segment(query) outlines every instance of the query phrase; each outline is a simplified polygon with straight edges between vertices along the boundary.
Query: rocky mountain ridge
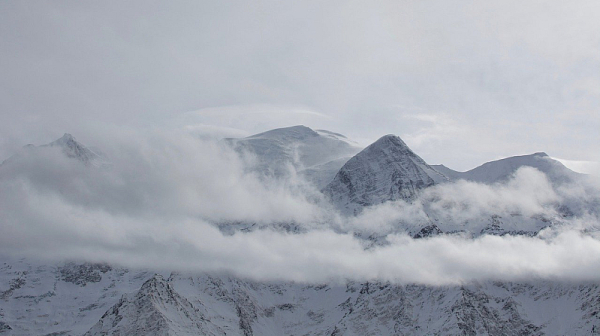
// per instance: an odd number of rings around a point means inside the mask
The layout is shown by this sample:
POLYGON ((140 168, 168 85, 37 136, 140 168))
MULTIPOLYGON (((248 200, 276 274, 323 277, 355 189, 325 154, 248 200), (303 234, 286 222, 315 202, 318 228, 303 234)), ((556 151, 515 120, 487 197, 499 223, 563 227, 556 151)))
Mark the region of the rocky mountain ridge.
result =
POLYGON ((12 287, 10 294, 3 291, 0 300, 0 321, 4 327, 1 335, 245 335, 537 335, 593 335, 599 333, 600 317, 600 286, 592 283, 571 284, 542 281, 516 283, 491 281, 452 286, 396 285, 385 282, 348 282, 344 284, 307 284, 288 282, 258 282, 222 274, 172 273, 166 276, 115 268, 106 271, 97 282, 75 284, 56 277, 61 267, 93 270, 84 264, 37 264, 30 260, 3 258, 0 289, 12 287))

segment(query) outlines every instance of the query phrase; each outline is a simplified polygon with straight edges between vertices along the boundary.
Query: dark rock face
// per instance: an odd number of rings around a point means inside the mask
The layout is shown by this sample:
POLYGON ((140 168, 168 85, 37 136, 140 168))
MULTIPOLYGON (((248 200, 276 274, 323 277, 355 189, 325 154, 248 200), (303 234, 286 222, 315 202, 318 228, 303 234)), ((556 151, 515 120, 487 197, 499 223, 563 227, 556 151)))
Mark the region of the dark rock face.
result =
POLYGON ((439 235, 443 233, 442 230, 439 229, 437 225, 433 224, 432 224, 422 228, 421 230, 414 235, 413 234, 413 238, 417 239, 422 238, 430 237, 439 235))
POLYGON ((1 321, 0 322, 0 334, 9 332, 9 331, 13 329, 7 324, 1 321))
POLYGON ((81 264, 69 263, 64 266, 59 268, 61 280, 81 286, 86 286, 86 284, 100 282, 102 279, 102 274, 106 273, 112 269, 109 265, 105 264, 98 264, 87 263, 81 264))

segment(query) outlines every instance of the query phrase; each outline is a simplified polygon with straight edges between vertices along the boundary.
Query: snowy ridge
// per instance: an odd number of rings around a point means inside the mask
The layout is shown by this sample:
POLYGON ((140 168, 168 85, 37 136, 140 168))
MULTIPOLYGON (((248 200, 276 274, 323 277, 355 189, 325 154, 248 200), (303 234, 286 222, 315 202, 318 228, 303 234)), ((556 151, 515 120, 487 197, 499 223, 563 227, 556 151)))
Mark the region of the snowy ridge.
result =
POLYGON ((344 284, 323 284, 309 285, 290 282, 257 282, 219 274, 197 274, 173 273, 167 277, 145 272, 140 273, 111 269, 101 274, 102 279, 77 285, 54 276, 59 268, 66 267, 76 273, 89 268, 89 264, 58 264, 41 266, 30 260, 4 259, 0 282, 0 321, 4 329, 3 335, 133 335, 350 335, 597 335, 600 322, 600 287, 594 283, 566 284, 544 281, 524 283, 484 282, 458 286, 395 285, 385 282, 348 282, 344 284))
POLYGON ((419 190, 449 180, 445 176, 432 168, 409 148, 399 137, 392 135, 386 135, 369 146, 349 160, 339 171, 332 182, 323 189, 324 194, 328 196, 338 208, 347 213, 358 213, 364 207, 378 204, 399 199, 409 201, 415 198, 419 190))
POLYGON ((46 145, 36 146, 30 144, 23 147, 21 151, 5 160, 2 164, 8 163, 19 158, 23 155, 35 155, 37 151, 42 151, 47 148, 59 148, 63 154, 70 158, 75 159, 87 165, 98 166, 106 164, 101 156, 79 142, 69 133, 65 133, 62 137, 46 145))
POLYGON ((138 292, 132 297, 125 295, 112 307, 100 319, 85 335, 89 336, 96 335, 221 335, 226 335, 218 327, 211 325, 204 315, 185 298, 178 294, 168 282, 160 275, 155 275, 144 283, 138 292))
POLYGON ((305 126, 294 126, 290 127, 277 129, 239 139, 225 139, 225 142, 242 154, 249 153, 258 159, 254 169, 262 175, 269 177, 283 178, 295 173, 305 177, 319 188, 329 183, 341 166, 353 155, 362 149, 347 139, 343 135, 323 130, 315 131, 305 126))
POLYGON ((465 172, 459 172, 446 167, 443 165, 432 165, 433 168, 453 180, 457 180, 461 179, 481 183, 490 184, 505 181, 521 167, 533 167, 544 173, 553 183, 558 183, 570 181, 581 175, 569 169, 558 161, 553 159, 543 152, 534 153, 534 154, 511 157, 489 162, 465 172))

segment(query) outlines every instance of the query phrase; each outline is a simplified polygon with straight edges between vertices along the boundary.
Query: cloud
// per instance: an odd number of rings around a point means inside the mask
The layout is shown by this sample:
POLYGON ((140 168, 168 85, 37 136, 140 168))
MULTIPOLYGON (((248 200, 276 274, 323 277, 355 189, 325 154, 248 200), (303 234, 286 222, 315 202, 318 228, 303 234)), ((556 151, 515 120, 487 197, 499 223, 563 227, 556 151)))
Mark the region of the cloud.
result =
POLYGON ((253 175, 245 173, 244 162, 231 150, 216 142, 199 141, 194 137, 174 132, 154 132, 144 135, 135 132, 120 136, 115 136, 104 143, 103 150, 111 163, 109 167, 92 168, 60 155, 59 149, 31 151, 2 168, 2 197, 6 199, 3 205, 4 211, 15 211, 28 205, 11 204, 17 194, 26 200, 37 197, 49 197, 49 203, 54 198, 79 207, 94 209, 112 214, 149 215, 169 218, 180 216, 192 216, 217 221, 310 221, 315 212, 316 207, 305 200, 303 194, 293 192, 291 185, 285 186, 276 181, 264 181, 253 175))
POLYGON ((463 132, 440 133, 434 143, 414 141, 416 152, 424 152, 427 159, 463 170, 495 158, 540 151, 571 160, 599 161, 599 67, 598 39, 600 7, 595 1, 526 3, 513 1, 465 3, 458 1, 382 1, 375 4, 365 2, 269 1, 214 3, 183 0, 165 5, 157 1, 107 1, 93 3, 58 0, 34 5, 19 1, 0 2, 0 125, 0 157, 7 157, 25 143, 46 143, 64 132, 85 133, 99 123, 137 127, 160 127, 188 111, 235 106, 292 106, 326 115, 333 119, 274 111, 242 118, 216 118, 219 122, 197 121, 252 132, 302 123, 339 132, 368 143, 385 134, 421 136, 422 125, 401 120, 397 106, 419 106, 418 114, 451 118, 463 132))
POLYGON ((579 215, 585 214, 576 204, 593 198, 597 191, 573 185, 562 187, 559 192, 555 190, 545 175, 536 169, 529 167, 522 167, 505 183, 489 185, 461 180, 451 183, 441 184, 425 189, 415 201, 408 203, 401 200, 367 208, 359 216, 345 220, 341 224, 344 230, 355 230, 361 232, 375 232, 379 235, 386 235, 400 230, 415 233, 425 226, 434 224, 445 232, 465 231, 476 235, 489 225, 492 216, 501 218, 508 231, 536 231, 547 225, 543 220, 550 220, 560 221, 561 216, 557 212, 558 204, 568 203, 574 209, 580 210, 579 215), (531 220, 539 217, 542 221, 531 220))
POLYGON ((0 254, 55 260, 70 259, 108 262, 116 265, 196 272, 223 272, 259 280, 279 280, 309 282, 387 280, 395 283, 452 284, 491 279, 513 281, 541 279, 568 281, 600 280, 600 242, 595 231, 599 227, 597 213, 581 213, 543 231, 538 237, 485 235, 472 239, 459 234, 414 240, 404 233, 405 225, 417 227, 437 216, 449 225, 477 226, 494 214, 508 216, 519 212, 525 224, 527 216, 556 215, 554 206, 568 198, 585 200, 598 193, 591 187, 568 192, 553 189, 544 175, 533 169, 520 169, 508 183, 489 186, 466 182, 440 185, 425 191, 419 201, 412 203, 392 202, 367 210, 357 218, 341 218, 311 189, 300 180, 268 180, 246 173, 245 162, 234 153, 214 142, 200 141, 194 136, 173 132, 136 132, 112 135, 104 140, 103 149, 113 164, 108 167, 90 167, 66 158, 56 149, 26 153, 17 160, 0 167, 0 254), (214 224, 237 221, 262 224, 292 223, 302 229, 294 234, 272 228, 224 235, 214 224), (354 235, 360 231, 385 236, 386 243, 374 246, 354 235))

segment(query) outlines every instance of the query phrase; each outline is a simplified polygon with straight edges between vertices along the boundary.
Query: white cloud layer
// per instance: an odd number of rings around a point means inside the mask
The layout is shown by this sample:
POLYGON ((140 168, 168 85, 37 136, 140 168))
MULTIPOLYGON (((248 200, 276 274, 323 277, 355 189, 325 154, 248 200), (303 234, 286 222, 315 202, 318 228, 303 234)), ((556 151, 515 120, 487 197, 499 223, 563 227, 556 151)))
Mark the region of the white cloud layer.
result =
POLYGON ((398 283, 451 284, 487 279, 502 280, 549 279, 571 281, 600 280, 600 242, 594 233, 598 226, 598 192, 594 187, 565 186, 555 189, 541 173, 533 169, 522 169, 506 184, 489 186, 464 182, 442 185, 429 189, 413 204, 398 202, 375 207, 352 219, 340 217, 320 198, 318 193, 300 180, 264 180, 246 172, 245 162, 232 152, 213 142, 200 141, 193 136, 171 132, 148 133, 133 132, 126 135, 113 134, 102 143, 112 165, 97 168, 86 166, 65 157, 56 149, 21 154, 20 158, 0 167, 0 253, 40 258, 103 261, 126 266, 193 271, 222 271, 261 280, 286 280, 316 282, 354 280, 387 280, 398 283), (585 204, 573 217, 562 219, 556 228, 543 230, 539 237, 509 236, 483 236, 473 239, 458 234, 415 240, 406 235, 400 228, 424 224, 436 217, 448 227, 470 229, 480 225, 492 215, 553 218, 557 216, 557 205, 565 203, 585 204), (266 229, 225 235, 213 223, 248 221, 260 224, 295 223, 303 232, 294 234, 266 229), (387 244, 365 248, 365 243, 353 234, 362 232, 386 236, 387 244))

